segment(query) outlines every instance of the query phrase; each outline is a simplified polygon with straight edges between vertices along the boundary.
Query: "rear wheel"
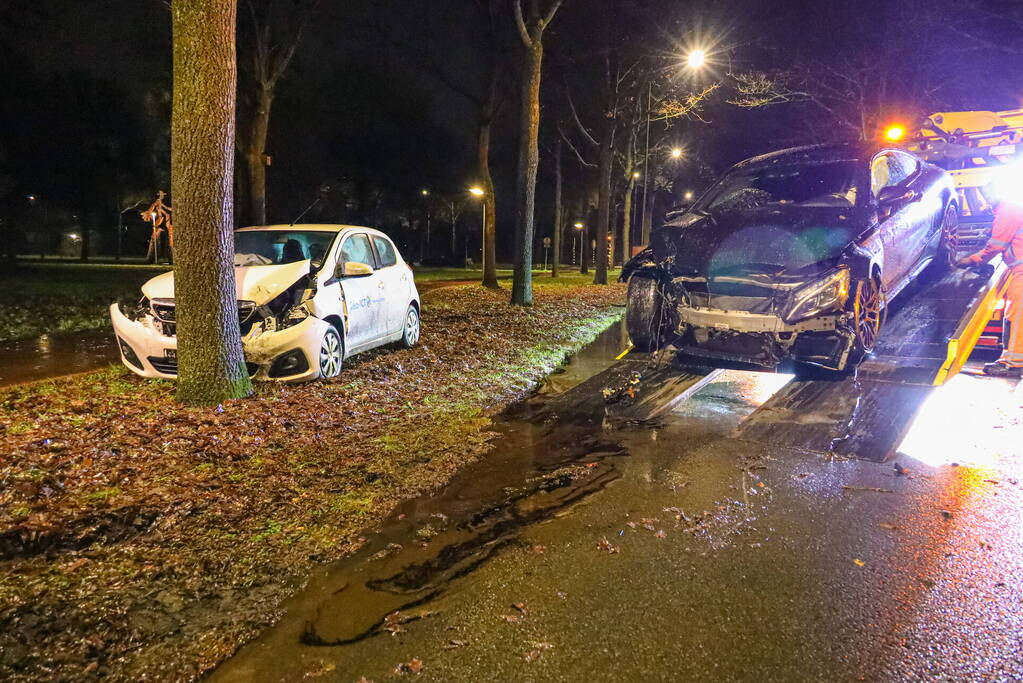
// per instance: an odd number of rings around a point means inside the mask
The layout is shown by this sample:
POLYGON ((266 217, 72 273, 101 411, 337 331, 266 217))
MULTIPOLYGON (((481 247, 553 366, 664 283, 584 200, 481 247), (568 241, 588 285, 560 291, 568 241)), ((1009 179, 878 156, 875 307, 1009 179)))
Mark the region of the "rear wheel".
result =
POLYGON ((853 305, 853 323, 854 341, 847 367, 855 366, 869 353, 876 347, 885 315, 885 296, 876 278, 867 278, 857 282, 853 305))
POLYGON ((634 274, 629 280, 626 316, 626 327, 634 347, 641 351, 654 351, 662 347, 667 341, 674 328, 673 322, 674 318, 664 295, 662 283, 651 273, 641 271, 634 274))
POLYGON ((344 357, 343 344, 340 335, 335 327, 330 326, 325 332, 321 342, 319 357, 319 369, 321 378, 331 378, 336 376, 340 373, 344 357))
POLYGON ((941 231, 941 236, 938 251, 936 258, 941 267, 947 270, 955 269, 958 258, 959 240, 959 214, 954 204, 949 204, 943 217, 941 231))

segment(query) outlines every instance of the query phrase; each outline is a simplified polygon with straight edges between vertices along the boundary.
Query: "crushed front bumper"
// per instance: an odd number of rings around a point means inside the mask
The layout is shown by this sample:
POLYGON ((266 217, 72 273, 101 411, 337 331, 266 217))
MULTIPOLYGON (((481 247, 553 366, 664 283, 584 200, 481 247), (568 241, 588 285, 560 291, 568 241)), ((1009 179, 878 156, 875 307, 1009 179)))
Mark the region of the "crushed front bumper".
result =
POLYGON ((676 332, 680 350, 691 355, 733 363, 750 364, 772 369, 786 360, 794 360, 835 370, 844 370, 852 345, 853 337, 848 327, 848 313, 838 313, 813 317, 790 324, 779 316, 739 311, 679 306, 677 310, 679 324, 676 332))
MULTIPOLYGON (((243 351, 250 376, 254 379, 290 382, 302 382, 319 377, 319 348, 329 323, 309 315, 303 322, 281 330, 270 330, 258 322, 242 340, 243 351), (298 371, 280 376, 270 375, 275 361, 297 350, 305 357, 304 369, 300 364, 298 371)), ((125 366, 140 376, 151 378, 177 379, 177 337, 163 335, 148 315, 137 321, 127 318, 115 302, 109 309, 122 360, 125 366)))

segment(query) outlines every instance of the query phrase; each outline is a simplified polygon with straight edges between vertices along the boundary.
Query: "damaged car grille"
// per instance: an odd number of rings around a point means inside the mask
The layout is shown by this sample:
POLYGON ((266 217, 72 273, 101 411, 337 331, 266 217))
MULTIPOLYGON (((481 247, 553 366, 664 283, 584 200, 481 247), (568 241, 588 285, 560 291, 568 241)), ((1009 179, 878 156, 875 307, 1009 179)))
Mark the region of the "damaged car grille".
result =
MULTIPOLYGON (((165 334, 172 337, 175 333, 176 321, 176 303, 174 299, 152 299, 151 304, 151 310, 154 316, 159 322, 163 323, 165 334)), ((238 317, 242 337, 249 333, 254 321, 254 314, 257 308, 255 303, 250 301, 238 301, 238 317)))
MULTIPOLYGON (((178 375, 178 364, 176 358, 150 356, 146 358, 152 366, 158 371, 164 374, 174 375, 178 375)), ((259 368, 257 364, 246 361, 246 368, 250 378, 255 376, 259 368)))

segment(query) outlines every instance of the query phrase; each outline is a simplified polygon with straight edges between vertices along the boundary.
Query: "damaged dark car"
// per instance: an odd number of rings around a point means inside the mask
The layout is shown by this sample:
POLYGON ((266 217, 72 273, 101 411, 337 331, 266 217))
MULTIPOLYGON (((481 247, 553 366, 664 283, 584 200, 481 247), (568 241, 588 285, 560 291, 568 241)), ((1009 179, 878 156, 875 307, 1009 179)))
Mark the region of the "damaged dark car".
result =
POLYGON ((818 145, 789 149, 749 159, 736 165, 686 210, 670 215, 664 225, 652 234, 649 246, 625 265, 620 279, 629 283, 627 326, 634 346, 647 352, 673 345, 679 351, 717 365, 746 364, 772 369, 786 362, 840 372, 855 366, 877 343, 889 302, 930 264, 949 269, 955 263, 958 213, 952 180, 946 172, 900 149, 865 150, 853 145, 818 145))

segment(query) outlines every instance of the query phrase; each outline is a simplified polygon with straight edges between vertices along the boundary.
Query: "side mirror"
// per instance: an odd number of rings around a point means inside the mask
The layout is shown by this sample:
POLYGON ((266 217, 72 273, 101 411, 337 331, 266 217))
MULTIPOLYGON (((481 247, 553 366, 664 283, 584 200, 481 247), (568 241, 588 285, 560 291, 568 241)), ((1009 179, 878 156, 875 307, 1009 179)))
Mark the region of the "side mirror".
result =
POLYGON ((898 186, 888 186, 881 189, 878 196, 878 204, 884 207, 890 206, 897 203, 908 203, 920 199, 920 194, 914 190, 898 186))
POLYGON ((370 265, 359 262, 345 262, 340 269, 339 277, 363 277, 373 274, 374 270, 370 265))

